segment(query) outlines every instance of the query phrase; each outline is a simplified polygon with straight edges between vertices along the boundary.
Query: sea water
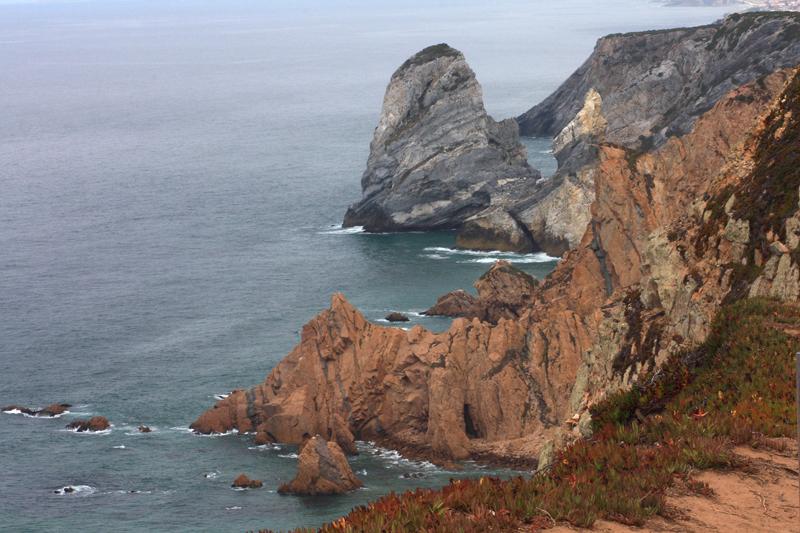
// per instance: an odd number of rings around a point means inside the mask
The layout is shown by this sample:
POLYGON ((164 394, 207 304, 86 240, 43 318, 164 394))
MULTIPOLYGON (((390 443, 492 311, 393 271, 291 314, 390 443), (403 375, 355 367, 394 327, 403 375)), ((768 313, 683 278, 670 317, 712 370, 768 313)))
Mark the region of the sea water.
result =
MULTIPOLYGON (((249 435, 195 436, 187 429, 193 419, 231 389, 259 383, 298 340, 301 325, 327 306, 332 292, 341 291, 370 319, 380 321, 390 310, 408 313, 414 323, 442 331, 450 321, 418 315, 445 292, 470 285, 496 258, 506 258, 541 279, 556 263, 542 254, 480 254, 455 251, 453 233, 368 235, 338 226, 348 204, 360 198, 359 181, 389 75, 411 54, 428 45, 445 41, 464 52, 483 87, 487 108, 497 119, 518 115, 550 93, 589 55, 597 38, 607 33, 713 22, 725 8, 663 8, 646 0, 370 2, 364 1, 30 1, 0 0, 0 406, 13 403, 39 407, 56 401, 73 403, 70 413, 54 420, 0 413, 0 531, 234 531, 319 525, 387 492, 443 484, 453 477, 496 472, 474 465, 452 473, 365 443, 352 463, 365 488, 342 497, 306 498, 276 495, 275 488, 295 474, 296 448, 282 445, 255 447, 249 435), (63 428, 71 419, 106 415, 114 426, 101 434, 73 433, 63 428), (229 484, 240 472, 265 481, 262 490, 234 491, 229 484), (152 434, 138 433, 140 423, 152 427, 152 434)), ((549 139, 526 139, 530 161, 550 176, 554 168, 549 139)))

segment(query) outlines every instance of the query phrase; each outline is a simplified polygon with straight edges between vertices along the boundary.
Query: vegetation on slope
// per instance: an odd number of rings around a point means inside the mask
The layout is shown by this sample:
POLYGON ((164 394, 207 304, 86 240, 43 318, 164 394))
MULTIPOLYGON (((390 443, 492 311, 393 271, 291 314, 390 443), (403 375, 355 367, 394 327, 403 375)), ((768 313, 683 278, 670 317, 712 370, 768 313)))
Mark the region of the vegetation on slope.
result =
POLYGON ((633 389, 615 394, 593 408, 594 438, 577 442, 559 454, 551 468, 530 478, 455 480, 441 490, 422 490, 386 496, 371 504, 355 508, 350 514, 320 529, 324 532, 398 532, 409 531, 452 532, 514 531, 522 527, 534 530, 547 528, 561 521, 587 527, 602 518, 639 526, 654 515, 667 514, 665 500, 666 490, 677 483, 692 491, 709 494, 708 487, 692 479, 693 470, 734 468, 741 465, 732 449, 734 444, 765 445, 770 437, 794 436, 796 432, 794 353, 800 349, 800 308, 762 299, 750 299, 725 306, 720 311, 707 342, 697 350, 671 359, 658 374, 643 377, 633 389))

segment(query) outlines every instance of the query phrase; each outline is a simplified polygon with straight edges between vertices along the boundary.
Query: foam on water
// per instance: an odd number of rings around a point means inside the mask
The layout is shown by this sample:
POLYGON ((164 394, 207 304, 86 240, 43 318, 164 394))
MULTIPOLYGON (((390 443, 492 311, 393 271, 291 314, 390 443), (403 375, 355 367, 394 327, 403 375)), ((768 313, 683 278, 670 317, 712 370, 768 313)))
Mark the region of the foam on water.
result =
POLYGON ((435 259, 455 259, 460 263, 493 263, 499 260, 507 260, 513 263, 523 264, 557 262, 559 259, 540 252, 524 254, 512 252, 463 250, 444 247, 427 247, 422 250, 429 253, 420 256, 435 259))
POLYGON ((326 230, 319 232, 320 234, 333 235, 349 235, 365 233, 364 227, 360 226, 356 226, 344 228, 341 224, 337 225, 332 225, 326 230))
POLYGON ((80 496, 82 497, 89 496, 97 492, 97 489, 91 486, 87 485, 67 485, 54 491, 55 494, 66 496, 80 496))
POLYGON ((299 457, 297 453, 291 453, 287 454, 278 454, 277 456, 281 458, 293 459, 297 459, 299 457))

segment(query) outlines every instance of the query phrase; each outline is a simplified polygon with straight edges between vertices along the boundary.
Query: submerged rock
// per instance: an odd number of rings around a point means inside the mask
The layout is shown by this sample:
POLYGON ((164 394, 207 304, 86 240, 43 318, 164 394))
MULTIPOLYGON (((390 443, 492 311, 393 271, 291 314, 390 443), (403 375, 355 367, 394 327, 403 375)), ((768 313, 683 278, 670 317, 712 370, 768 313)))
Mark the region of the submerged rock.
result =
POLYGON ((67 425, 66 428, 75 430, 79 432, 97 432, 106 430, 110 428, 110 423, 104 416, 96 416, 86 420, 76 420, 67 425))
POLYGON ((392 312, 385 317, 386 320, 390 322, 408 322, 409 320, 408 316, 398 312, 392 312))
POLYGON ((254 489, 263 487, 263 482, 259 480, 251 479, 244 474, 240 474, 233 482, 231 486, 235 488, 248 489, 254 489))
POLYGON ((151 428, 147 426, 143 425, 142 425, 138 427, 138 431, 141 433, 148 433, 152 432, 151 428))
POLYGON ((302 495, 324 495, 341 494, 359 488, 362 484, 354 474, 343 451, 335 442, 327 442, 318 435, 307 440, 300 452, 298 460, 298 471, 296 477, 289 483, 283 485, 277 490, 281 493, 288 493, 302 495))
POLYGON ((17 412, 31 416, 50 417, 57 417, 67 412, 71 405, 66 403, 53 403, 42 409, 33 409, 17 405, 10 405, 2 408, 2 411, 8 413, 13 412, 17 412))
POLYGON ((393 74, 385 95, 381 116, 372 141, 367 166, 362 178, 363 199, 349 208, 344 219, 344 226, 361 226, 371 232, 450 228, 457 228, 469 217, 485 209, 499 197, 524 195, 541 175, 527 164, 526 150, 519 140, 518 126, 513 119, 496 122, 485 112, 481 88, 462 53, 445 44, 439 44, 425 49, 410 58, 393 74))

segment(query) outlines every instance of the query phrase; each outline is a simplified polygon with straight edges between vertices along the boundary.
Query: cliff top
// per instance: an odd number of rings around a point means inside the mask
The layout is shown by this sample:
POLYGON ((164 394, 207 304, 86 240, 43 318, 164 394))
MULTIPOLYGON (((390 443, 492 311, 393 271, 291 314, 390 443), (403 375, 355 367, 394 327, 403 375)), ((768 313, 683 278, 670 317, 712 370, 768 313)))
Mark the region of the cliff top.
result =
POLYGON ((398 68, 394 75, 395 76, 399 75, 410 68, 424 64, 444 57, 463 58, 463 54, 458 50, 453 48, 445 43, 439 43, 425 48, 408 59, 398 68))

